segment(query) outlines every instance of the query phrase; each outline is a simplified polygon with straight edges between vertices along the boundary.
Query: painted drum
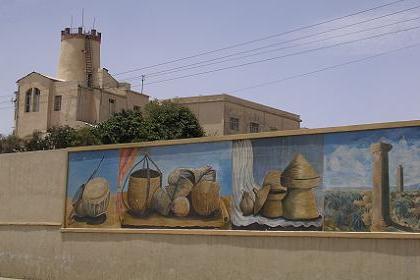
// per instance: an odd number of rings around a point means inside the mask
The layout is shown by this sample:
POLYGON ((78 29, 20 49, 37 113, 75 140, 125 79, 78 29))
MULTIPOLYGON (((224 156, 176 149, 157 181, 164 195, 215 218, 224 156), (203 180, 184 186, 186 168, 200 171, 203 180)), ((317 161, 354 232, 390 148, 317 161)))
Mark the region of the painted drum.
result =
POLYGON ((82 196, 80 202, 75 210, 76 215, 82 217, 89 217, 94 218, 106 213, 109 204, 110 196, 110 190, 108 182, 105 178, 98 177, 92 179, 85 185, 82 196))

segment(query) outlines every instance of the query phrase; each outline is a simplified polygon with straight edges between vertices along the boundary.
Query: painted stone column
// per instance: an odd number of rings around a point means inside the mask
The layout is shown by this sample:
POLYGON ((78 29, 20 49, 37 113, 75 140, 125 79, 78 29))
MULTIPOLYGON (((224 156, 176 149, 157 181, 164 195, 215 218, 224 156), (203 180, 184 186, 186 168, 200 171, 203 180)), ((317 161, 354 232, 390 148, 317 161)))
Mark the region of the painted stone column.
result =
POLYGON ((371 144, 371 151, 373 159, 372 174, 373 189, 372 192, 372 220, 371 231, 383 231, 385 227, 391 225, 390 211, 389 184, 389 167, 388 152, 392 149, 392 145, 382 142, 371 144))
POLYGON ((404 190, 404 177, 403 166, 401 165, 400 164, 397 168, 396 175, 396 179, 397 191, 399 192, 403 192, 404 190))

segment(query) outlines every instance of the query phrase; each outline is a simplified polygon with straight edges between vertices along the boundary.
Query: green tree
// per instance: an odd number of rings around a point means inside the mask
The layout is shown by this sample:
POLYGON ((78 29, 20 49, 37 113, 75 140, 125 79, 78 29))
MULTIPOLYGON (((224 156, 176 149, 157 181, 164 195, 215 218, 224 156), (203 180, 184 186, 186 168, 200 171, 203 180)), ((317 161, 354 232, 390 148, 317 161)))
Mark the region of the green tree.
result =
POLYGON ((25 151, 25 145, 23 140, 14 135, 5 136, 1 135, 0 136, 0 153, 11 153, 16 152, 25 151))
POLYGON ((53 127, 48 129, 45 138, 46 144, 47 142, 47 149, 58 149, 75 146, 77 142, 77 130, 68 126, 56 126, 58 127, 53 127))
POLYGON ((170 101, 160 102, 156 100, 149 103, 145 106, 144 125, 143 137, 136 140, 150 141, 159 140, 165 140, 187 138, 201 137, 204 136, 204 132, 197 119, 190 109, 170 101))
POLYGON ((49 149, 49 147, 48 143, 45 138, 42 132, 38 131, 34 131, 31 138, 25 141, 25 144, 26 150, 30 151, 43 150, 49 149))
POLYGON ((86 127, 82 127, 76 131, 76 136, 74 144, 74 146, 82 146, 97 145, 101 144, 101 140, 97 138, 94 132, 94 128, 86 127))
POLYGON ((137 139, 142 139, 143 122, 143 118, 140 112, 128 110, 113 114, 111 118, 103 122, 98 124, 92 131, 93 133, 100 142, 104 144, 123 143, 127 143, 132 142, 137 139))

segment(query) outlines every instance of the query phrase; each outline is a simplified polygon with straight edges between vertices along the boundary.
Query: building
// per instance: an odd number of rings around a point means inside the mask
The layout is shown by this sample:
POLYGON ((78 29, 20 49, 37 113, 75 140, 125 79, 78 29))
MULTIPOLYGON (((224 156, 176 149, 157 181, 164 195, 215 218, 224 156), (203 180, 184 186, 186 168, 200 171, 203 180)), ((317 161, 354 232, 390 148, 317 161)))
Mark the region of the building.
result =
POLYGON ((101 33, 97 33, 95 29, 85 32, 82 28, 74 29, 67 28, 61 32, 61 43, 57 77, 51 77, 35 72, 28 74, 17 81, 18 89, 16 93, 15 114, 15 134, 20 137, 25 137, 37 130, 43 132, 52 127, 60 125, 68 125, 72 127, 79 127, 84 125, 97 123, 107 119, 114 113, 126 109, 140 110, 149 100, 149 96, 130 90, 130 84, 119 82, 109 74, 107 69, 101 68, 100 55, 101 33))
POLYGON ((194 112, 203 128, 208 136, 224 135, 244 133, 251 133, 282 130, 299 129, 301 120, 299 115, 294 114, 257 103, 246 100, 226 94, 221 94, 217 95, 201 96, 178 98, 171 99, 175 102, 189 108, 194 112))
MULTIPOLYGON (((27 137, 35 131, 44 132, 53 126, 66 125, 77 128, 89 124, 94 124, 108 119, 113 113, 128 109, 139 110, 149 102, 149 96, 132 90, 130 84, 120 82, 113 77, 106 68, 101 68, 100 57, 101 34, 94 29, 87 31, 80 27, 76 29, 66 28, 61 32, 61 42, 57 76, 53 77, 36 72, 31 73, 19 79, 15 105, 15 134, 19 137, 27 137)), ((177 103, 189 107, 196 115, 208 135, 219 135, 266 131, 293 129, 299 128, 301 120, 298 115, 290 113, 225 94, 218 95, 189 97, 172 99, 177 103)))

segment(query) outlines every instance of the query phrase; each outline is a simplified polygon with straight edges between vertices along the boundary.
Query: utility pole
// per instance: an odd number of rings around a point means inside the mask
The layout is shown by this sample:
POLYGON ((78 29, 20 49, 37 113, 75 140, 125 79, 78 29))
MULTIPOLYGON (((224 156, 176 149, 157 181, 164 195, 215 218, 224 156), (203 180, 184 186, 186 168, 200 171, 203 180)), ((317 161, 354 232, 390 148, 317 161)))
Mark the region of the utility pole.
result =
POLYGON ((145 74, 141 75, 141 93, 143 93, 144 83, 145 79, 145 75, 143 75, 145 74))

